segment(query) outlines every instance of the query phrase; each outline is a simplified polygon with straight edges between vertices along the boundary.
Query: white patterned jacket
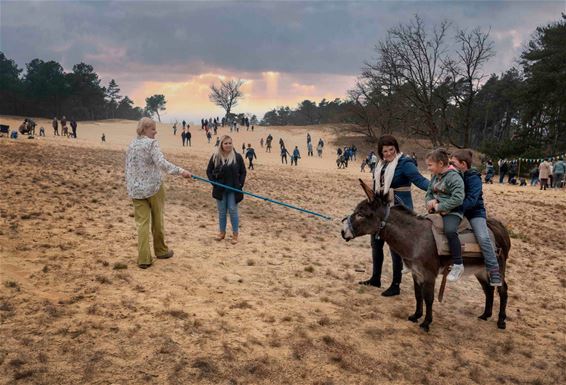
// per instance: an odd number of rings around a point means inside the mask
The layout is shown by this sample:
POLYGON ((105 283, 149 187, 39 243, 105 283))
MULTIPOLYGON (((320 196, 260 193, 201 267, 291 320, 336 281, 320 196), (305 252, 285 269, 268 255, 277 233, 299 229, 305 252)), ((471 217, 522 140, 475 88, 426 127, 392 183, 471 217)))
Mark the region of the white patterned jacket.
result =
POLYGON ((176 175, 181 173, 185 170, 166 160, 163 154, 160 150, 159 145, 156 139, 152 139, 145 136, 138 136, 129 144, 126 155, 125 176, 128 194, 133 199, 145 199, 151 197, 159 191, 161 184, 166 173, 176 175))

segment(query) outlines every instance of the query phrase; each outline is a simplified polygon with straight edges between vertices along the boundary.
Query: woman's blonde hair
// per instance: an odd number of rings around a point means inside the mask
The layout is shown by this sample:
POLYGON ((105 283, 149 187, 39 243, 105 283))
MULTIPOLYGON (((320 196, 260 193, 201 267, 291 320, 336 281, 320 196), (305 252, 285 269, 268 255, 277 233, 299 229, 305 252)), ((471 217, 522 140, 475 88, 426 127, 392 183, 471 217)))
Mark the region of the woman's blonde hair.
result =
POLYGON ((138 136, 143 136, 146 129, 156 125, 155 121, 148 117, 143 117, 138 123, 137 129, 136 131, 138 136))
POLYGON ((213 161, 216 167, 222 163, 229 165, 231 165, 235 162, 236 158, 234 148, 229 154, 225 155, 222 149, 223 143, 228 139, 233 140, 229 135, 223 135, 220 139, 219 145, 213 155, 213 161))

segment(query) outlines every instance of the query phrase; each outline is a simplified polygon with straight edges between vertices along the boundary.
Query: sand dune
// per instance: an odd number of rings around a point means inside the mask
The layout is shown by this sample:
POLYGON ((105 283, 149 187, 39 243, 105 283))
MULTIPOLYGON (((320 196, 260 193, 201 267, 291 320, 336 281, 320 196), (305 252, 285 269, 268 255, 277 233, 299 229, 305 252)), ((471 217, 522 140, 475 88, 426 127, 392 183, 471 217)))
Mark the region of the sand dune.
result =
MULTIPOLYGON (((387 300, 379 295, 382 289, 360 287, 356 281, 366 278, 371 267, 369 240, 366 236, 346 244, 340 237, 340 225, 248 198, 241 205, 241 242, 236 246, 212 240, 217 224, 215 204, 208 184, 167 177, 166 238, 177 255, 144 271, 135 267, 136 239, 132 205, 127 196, 123 180, 124 149, 134 134, 135 122, 120 121, 79 123, 79 139, 53 138, 49 122, 38 121, 47 128, 47 138, 14 140, 0 139, 0 278, 0 384, 49 384, 437 384, 556 384, 564 381, 566 296, 565 192, 495 185, 485 186, 488 211, 508 223, 513 241, 508 270, 510 293, 507 330, 497 330, 495 320, 481 321, 476 318, 483 311, 483 293, 472 277, 448 287, 443 304, 435 303, 435 318, 429 335, 405 319, 414 309, 411 279, 404 278, 401 296, 387 300), (109 143, 99 143, 102 131, 109 143)), ((248 175, 246 189, 339 218, 350 211, 364 195, 358 186, 359 162, 346 170, 335 170, 332 129, 308 128, 316 142, 321 135, 328 143, 324 159, 308 159, 305 152, 298 168, 280 165, 278 154, 263 154, 258 143, 260 137, 272 131, 276 142, 281 134, 289 145, 305 145, 307 128, 263 128, 234 135, 235 144, 251 142, 258 151, 257 169, 248 175)), ((198 127, 193 127, 194 147, 182 148, 168 125, 160 125, 158 137, 168 159, 202 175, 212 149, 198 127)), ((414 192, 417 210, 422 211, 423 192, 414 192)), ((390 284, 390 262, 386 261, 383 283, 390 284)))

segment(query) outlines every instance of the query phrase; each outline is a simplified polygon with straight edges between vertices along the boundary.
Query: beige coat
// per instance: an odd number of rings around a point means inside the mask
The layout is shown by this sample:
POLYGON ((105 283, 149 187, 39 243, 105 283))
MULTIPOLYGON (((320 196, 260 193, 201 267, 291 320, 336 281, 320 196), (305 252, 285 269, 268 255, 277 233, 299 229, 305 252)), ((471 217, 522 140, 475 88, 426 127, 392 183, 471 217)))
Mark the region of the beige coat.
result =
POLYGON ((552 173, 550 164, 546 161, 544 161, 540 164, 539 169, 539 179, 548 179, 549 177, 552 173))

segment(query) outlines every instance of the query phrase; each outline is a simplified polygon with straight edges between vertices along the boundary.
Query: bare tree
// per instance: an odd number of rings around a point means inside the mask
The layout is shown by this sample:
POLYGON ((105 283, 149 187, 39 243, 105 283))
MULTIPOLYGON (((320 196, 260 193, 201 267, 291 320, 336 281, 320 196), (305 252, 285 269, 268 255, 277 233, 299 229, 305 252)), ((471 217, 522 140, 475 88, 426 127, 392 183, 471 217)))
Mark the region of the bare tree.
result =
POLYGON ((456 52, 456 59, 449 59, 446 64, 453 78, 452 84, 453 90, 452 95, 457 105, 461 115, 458 126, 461 134, 461 145, 458 145, 450 134, 450 140, 454 145, 464 147, 469 147, 471 143, 471 129, 472 111, 476 95, 480 87, 481 82, 486 75, 480 71, 484 64, 495 54, 493 41, 489 37, 489 31, 483 33, 479 27, 469 31, 459 30, 456 35, 456 41, 458 45, 456 52))
POLYGON ((352 103, 352 113, 360 128, 360 130, 355 130, 365 135, 372 140, 376 138, 374 117, 372 112, 373 106, 368 102, 367 93, 368 92, 367 85, 362 81, 357 81, 355 86, 356 87, 348 91, 349 98, 352 103))
POLYGON ((432 34, 427 33, 422 19, 417 14, 411 23, 390 29, 384 42, 380 42, 376 48, 379 57, 376 63, 366 63, 363 75, 373 80, 375 84, 385 84, 403 95, 408 105, 417 110, 424 124, 417 134, 427 135, 435 146, 443 144, 443 138, 442 134, 444 127, 439 108, 436 91, 446 78, 447 74, 447 48, 446 39, 449 23, 445 21, 433 28, 432 34))
POLYGON ((355 87, 347 92, 353 107, 353 111, 354 115, 363 128, 359 132, 363 133, 373 140, 381 135, 393 132, 397 120, 394 109, 395 97, 391 92, 391 88, 384 84, 377 84, 377 79, 373 77, 368 77, 363 74, 356 83, 355 87))
POLYGON ((243 94, 240 89, 244 82, 240 80, 233 80, 225 81, 221 80, 221 83, 219 87, 213 84, 210 87, 209 100, 226 111, 226 116, 229 115, 233 107, 235 107, 240 99, 243 98, 243 94))

